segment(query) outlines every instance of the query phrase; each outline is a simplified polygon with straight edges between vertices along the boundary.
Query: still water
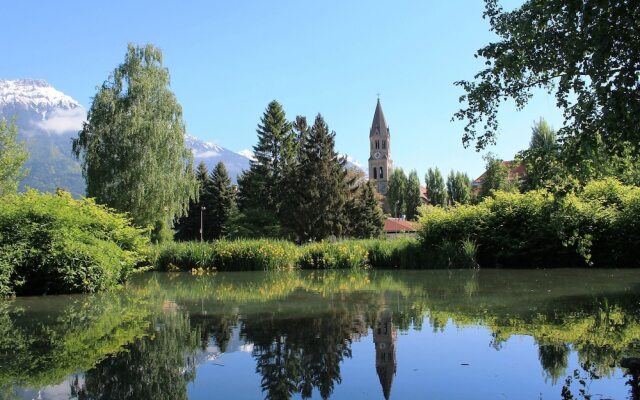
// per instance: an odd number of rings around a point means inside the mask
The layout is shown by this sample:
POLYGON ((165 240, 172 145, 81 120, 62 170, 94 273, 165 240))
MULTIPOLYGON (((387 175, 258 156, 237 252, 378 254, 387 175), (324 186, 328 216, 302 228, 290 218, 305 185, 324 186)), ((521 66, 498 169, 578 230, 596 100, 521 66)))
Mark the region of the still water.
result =
POLYGON ((631 377, 617 365, 623 356, 640 356, 640 272, 632 270, 583 270, 463 271, 343 271, 268 273, 264 272, 218 273, 196 276, 185 273, 150 273, 138 276, 125 288, 102 294, 24 298, 0 304, 0 399, 277 399, 300 398, 363 399, 635 399, 638 394, 631 377))

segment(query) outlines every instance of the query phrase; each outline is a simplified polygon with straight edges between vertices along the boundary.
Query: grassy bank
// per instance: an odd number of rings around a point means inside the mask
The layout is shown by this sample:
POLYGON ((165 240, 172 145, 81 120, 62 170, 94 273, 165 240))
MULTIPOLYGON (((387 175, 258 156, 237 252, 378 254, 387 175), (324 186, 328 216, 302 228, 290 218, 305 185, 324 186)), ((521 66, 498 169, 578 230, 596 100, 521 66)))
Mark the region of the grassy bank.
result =
POLYGON ((427 257, 418 240, 410 238, 400 238, 391 240, 376 239, 366 240, 348 240, 337 242, 326 242, 314 243, 298 246, 290 242, 275 240, 246 240, 230 241, 222 240, 209 243, 193 242, 177 242, 153 246, 150 252, 150 258, 157 270, 175 270, 214 269, 222 271, 239 270, 281 270, 298 268, 305 269, 316 269, 375 268, 395 268, 410 269, 433 268, 439 266, 436 259, 427 257))

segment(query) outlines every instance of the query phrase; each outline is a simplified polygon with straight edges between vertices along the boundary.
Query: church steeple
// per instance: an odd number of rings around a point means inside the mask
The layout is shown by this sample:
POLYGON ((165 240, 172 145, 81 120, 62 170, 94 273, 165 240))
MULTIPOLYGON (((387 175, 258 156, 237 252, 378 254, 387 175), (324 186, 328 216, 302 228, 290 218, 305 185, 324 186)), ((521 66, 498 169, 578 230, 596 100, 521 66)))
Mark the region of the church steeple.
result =
POLYGON ((370 133, 370 137, 376 135, 389 135, 389 129, 381 106, 380 99, 378 98, 375 110, 371 128, 370 133))
POLYGON ((376 352, 376 371, 378 375, 382 389, 384 398, 388 400, 390 396, 391 389, 397 366, 396 357, 397 331, 393 324, 392 318, 392 314, 390 310, 383 310, 378 313, 376 323, 373 330, 373 339, 376 352))
POLYGON ((390 157, 390 131, 385 118, 379 98, 378 98, 369 135, 370 147, 370 156, 368 161, 369 167, 369 178, 375 185, 380 194, 386 195, 389 177, 392 169, 392 161, 390 157))

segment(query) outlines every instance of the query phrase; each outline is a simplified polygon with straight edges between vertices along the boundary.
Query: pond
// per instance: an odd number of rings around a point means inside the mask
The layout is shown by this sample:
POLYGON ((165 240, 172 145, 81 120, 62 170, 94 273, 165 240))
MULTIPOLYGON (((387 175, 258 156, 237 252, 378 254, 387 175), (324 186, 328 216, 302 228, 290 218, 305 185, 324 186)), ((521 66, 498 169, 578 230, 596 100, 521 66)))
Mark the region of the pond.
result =
POLYGON ((640 272, 632 270, 573 270, 328 271, 250 272, 199 274, 175 273, 148 273, 138 276, 124 288, 101 294, 23 298, 0 304, 0 398, 36 399, 277 399, 300 398, 363 399, 571 399, 636 399, 638 386, 619 364, 621 357, 640 355, 640 272))

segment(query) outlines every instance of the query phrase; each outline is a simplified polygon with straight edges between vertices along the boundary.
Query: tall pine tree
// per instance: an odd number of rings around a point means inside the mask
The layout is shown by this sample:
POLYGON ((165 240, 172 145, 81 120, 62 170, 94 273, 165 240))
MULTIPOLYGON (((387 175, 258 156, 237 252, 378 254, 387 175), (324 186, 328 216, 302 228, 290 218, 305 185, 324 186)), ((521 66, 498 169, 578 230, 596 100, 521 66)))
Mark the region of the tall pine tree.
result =
MULTIPOLYGON (((238 205, 245 218, 241 218, 247 226, 242 229, 246 231, 252 231, 260 232, 264 226, 273 227, 279 224, 280 209, 283 198, 282 186, 285 172, 295 160, 295 137, 292 131, 292 125, 286 120, 286 116, 281 104, 274 100, 267 107, 258 126, 258 143, 253 147, 255 159, 251 161, 250 169, 241 175, 238 180, 239 189, 238 196, 238 205)), ((271 227, 268 232, 264 230, 264 234, 275 233, 271 227)))
POLYGON ((384 217, 381 205, 376 196, 376 191, 371 181, 367 181, 359 185, 353 208, 350 213, 350 218, 351 226, 350 235, 357 238, 377 238, 382 234, 384 223, 384 217))
POLYGON ((205 233, 208 240, 224 237, 228 233, 230 220, 235 204, 235 194, 226 168, 223 162, 219 162, 212 171, 209 180, 209 185, 206 190, 205 198, 206 216, 207 216, 205 229, 205 233))
POLYGON ((345 212, 345 206, 348 193, 348 188, 346 178, 346 160, 335 151, 335 132, 330 132, 328 127, 322 116, 318 114, 312 127, 306 131, 299 143, 298 160, 298 165, 290 181, 295 187, 291 195, 288 209, 291 214, 284 219, 300 241, 321 240, 332 235, 339 237, 346 233, 347 223, 345 212))

